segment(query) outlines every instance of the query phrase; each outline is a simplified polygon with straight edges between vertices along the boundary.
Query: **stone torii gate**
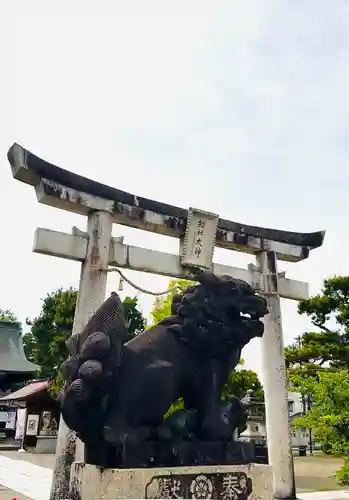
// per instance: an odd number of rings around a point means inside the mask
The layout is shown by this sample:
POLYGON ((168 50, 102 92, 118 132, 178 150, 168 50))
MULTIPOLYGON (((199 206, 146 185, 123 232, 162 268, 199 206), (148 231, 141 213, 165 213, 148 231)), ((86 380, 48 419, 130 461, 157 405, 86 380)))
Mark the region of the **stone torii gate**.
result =
MULTIPOLYGON (((278 273, 277 260, 296 262, 308 258, 310 250, 321 246, 326 232, 298 233, 246 225, 221 219, 216 215, 194 209, 187 210, 133 195, 83 177, 53 165, 34 155, 15 143, 7 153, 14 178, 34 187, 39 202, 53 207, 87 216, 88 221, 86 233, 73 227, 72 235, 41 228, 36 229, 33 252, 82 262, 78 301, 74 321, 73 334, 78 333, 105 298, 108 265, 109 266, 174 277, 190 277, 190 264, 211 268, 217 275, 226 274, 246 281, 267 298, 270 313, 265 319, 265 331, 262 341, 262 350, 269 462, 273 469, 275 499, 295 499, 294 471, 289 429, 286 377, 280 303, 280 297, 296 300, 308 299, 308 284, 286 278, 284 273, 278 273), (115 238, 111 236, 113 223, 124 225, 178 238, 180 242, 178 255, 174 255, 123 244, 123 237, 115 238), (224 248, 255 255, 256 265, 251 264, 245 269, 212 263, 214 245, 224 248)), ((75 459, 83 460, 83 444, 78 442, 75 449, 75 437, 61 418, 56 455, 56 461, 50 500, 67 498, 71 463, 75 459)))

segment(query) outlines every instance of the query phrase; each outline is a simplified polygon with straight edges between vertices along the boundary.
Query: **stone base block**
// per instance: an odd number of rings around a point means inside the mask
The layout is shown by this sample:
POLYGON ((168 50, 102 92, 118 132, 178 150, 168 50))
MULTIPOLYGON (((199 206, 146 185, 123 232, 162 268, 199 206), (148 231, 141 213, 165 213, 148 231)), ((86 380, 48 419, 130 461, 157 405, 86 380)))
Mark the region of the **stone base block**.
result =
POLYGON ((37 440, 36 445, 34 451, 35 453, 48 454, 55 454, 57 442, 57 436, 43 435, 39 435, 38 437, 37 435, 37 440))
POLYGON ((172 468, 118 469, 101 469, 95 466, 77 462, 73 463, 71 491, 70 499, 75 500, 103 500, 171 498, 192 499, 253 500, 269 500, 273 499, 272 488, 272 471, 270 466, 259 464, 212 466, 178 467, 172 468))

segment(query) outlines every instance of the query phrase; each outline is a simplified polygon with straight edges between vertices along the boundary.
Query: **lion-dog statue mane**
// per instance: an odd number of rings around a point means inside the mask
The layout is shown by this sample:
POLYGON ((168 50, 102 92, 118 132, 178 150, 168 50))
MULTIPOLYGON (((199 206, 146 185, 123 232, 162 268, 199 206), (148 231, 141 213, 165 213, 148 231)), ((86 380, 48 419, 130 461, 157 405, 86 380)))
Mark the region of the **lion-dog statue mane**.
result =
POLYGON ((233 440, 234 429, 245 429, 246 411, 239 399, 233 396, 227 399, 222 399, 222 392, 232 371, 237 367, 243 347, 253 338, 262 336, 264 329, 262 318, 268 313, 265 299, 257 295, 246 282, 223 276, 219 277, 208 271, 196 270, 192 277, 199 282, 173 297, 171 315, 125 343, 126 329, 122 303, 115 292, 104 302, 81 332, 68 340, 67 345, 70 356, 61 369, 66 381, 62 397, 62 415, 66 423, 85 444, 86 462, 105 467, 144 467, 209 464, 241 463, 245 461, 242 443, 233 440), (169 407, 181 397, 184 407, 168 415, 169 407))

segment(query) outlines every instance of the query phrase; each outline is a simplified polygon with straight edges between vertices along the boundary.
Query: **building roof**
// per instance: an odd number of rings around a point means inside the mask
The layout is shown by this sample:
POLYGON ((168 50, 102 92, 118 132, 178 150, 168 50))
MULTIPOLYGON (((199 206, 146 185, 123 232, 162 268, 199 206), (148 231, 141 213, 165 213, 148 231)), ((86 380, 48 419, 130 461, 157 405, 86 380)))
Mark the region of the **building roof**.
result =
POLYGON ((24 352, 22 334, 20 325, 18 322, 0 321, 0 373, 11 374, 33 374, 40 368, 35 364, 34 364, 27 360, 24 352))
POLYGON ((0 399, 0 403, 6 401, 23 401, 48 389, 50 382, 49 380, 38 380, 30 383, 20 389, 1 398, 0 399))

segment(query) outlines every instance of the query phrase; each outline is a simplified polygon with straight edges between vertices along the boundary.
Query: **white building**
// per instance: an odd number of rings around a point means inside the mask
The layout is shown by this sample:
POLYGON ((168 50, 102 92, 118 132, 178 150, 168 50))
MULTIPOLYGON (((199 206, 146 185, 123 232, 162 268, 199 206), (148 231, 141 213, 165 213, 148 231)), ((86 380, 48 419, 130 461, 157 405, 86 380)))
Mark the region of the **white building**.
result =
MULTIPOLYGON (((303 399, 301 394, 293 392, 288 392, 288 402, 290 423, 292 424, 293 419, 301 415, 307 408, 307 401, 303 399)), ((315 442, 311 442, 312 437, 309 434, 309 430, 303 428, 295 429, 291 428, 292 438, 292 447, 299 449, 299 447, 306 447, 308 452, 313 448, 315 448, 314 443, 315 442)), ((260 434, 264 437, 266 437, 266 427, 264 419, 258 422, 258 430, 260 434)))
MULTIPOLYGON (((288 403, 290 423, 297 417, 301 416, 303 412, 307 409, 307 403, 300 393, 288 392, 288 403)), ((309 431, 302 427, 297 429, 291 429, 292 437, 292 446, 298 448, 301 446, 306 446, 309 450, 310 440, 309 431)))

